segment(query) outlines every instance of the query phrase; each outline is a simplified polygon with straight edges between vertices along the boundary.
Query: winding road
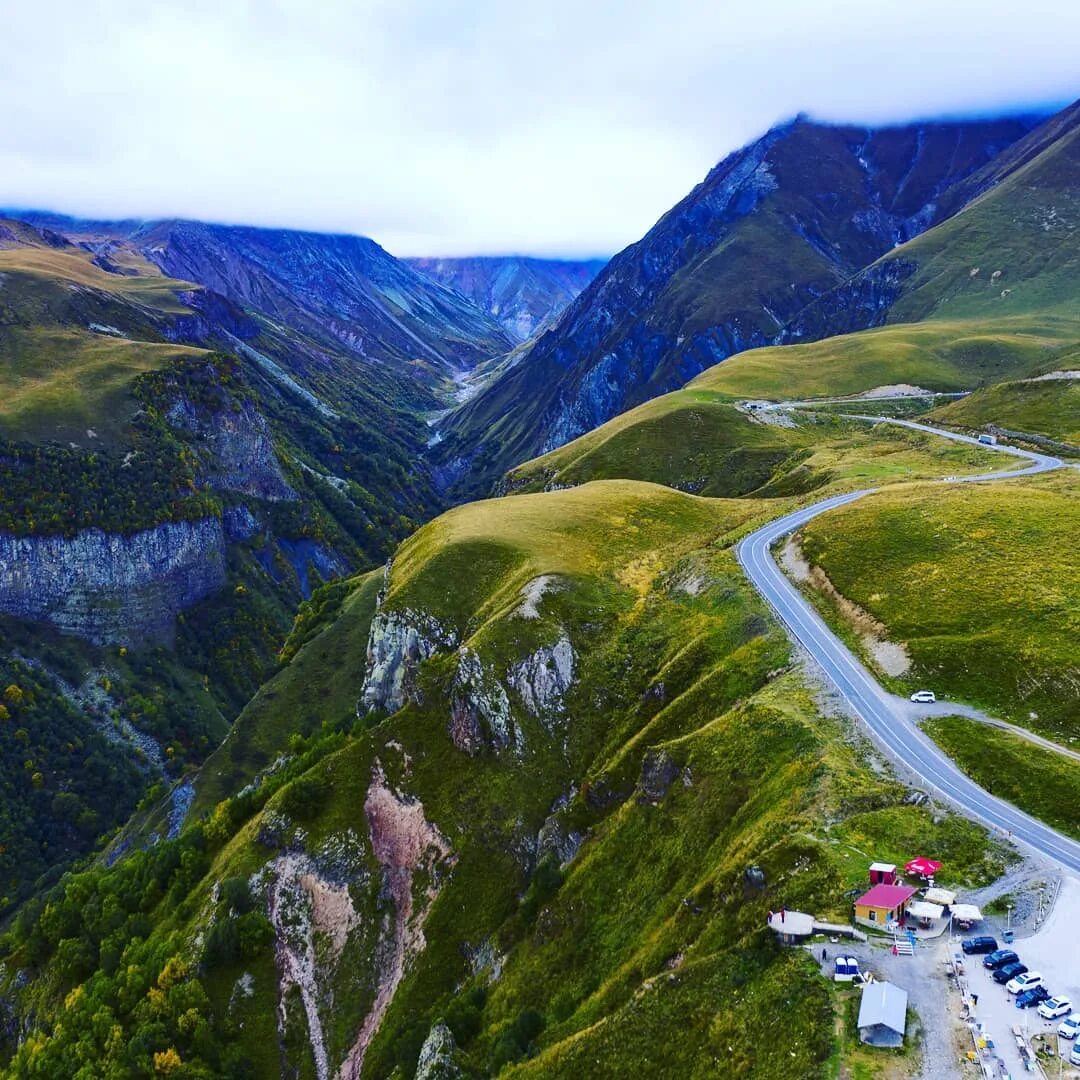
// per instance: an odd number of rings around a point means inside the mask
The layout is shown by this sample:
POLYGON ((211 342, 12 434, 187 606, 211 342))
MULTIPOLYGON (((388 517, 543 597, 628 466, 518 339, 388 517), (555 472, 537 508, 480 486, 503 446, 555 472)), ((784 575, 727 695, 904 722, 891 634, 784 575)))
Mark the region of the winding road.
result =
MULTIPOLYGON (((912 723, 893 697, 829 628, 779 568, 770 550, 774 543, 821 514, 868 496, 879 489, 869 488, 832 497, 768 523, 743 539, 736 547, 736 556, 749 578, 776 613, 791 635, 811 654, 888 755, 920 777, 923 782, 968 815, 1069 870, 1080 872, 1080 844, 974 784, 916 724, 912 723)), ((871 423, 890 423, 1013 455, 1028 462, 1022 469, 952 478, 948 482, 981 483, 1045 472, 1063 467, 1059 459, 1009 446, 988 447, 972 438, 908 421, 859 416, 871 423)))

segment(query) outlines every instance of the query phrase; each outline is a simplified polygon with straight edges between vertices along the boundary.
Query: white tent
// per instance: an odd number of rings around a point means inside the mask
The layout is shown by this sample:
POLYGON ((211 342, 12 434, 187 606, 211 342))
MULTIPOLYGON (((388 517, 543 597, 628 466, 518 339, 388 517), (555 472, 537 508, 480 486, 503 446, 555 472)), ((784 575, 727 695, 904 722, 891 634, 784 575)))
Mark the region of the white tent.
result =
POLYGON ((949 906, 953 904, 956 898, 956 894, 948 890, 938 887, 934 887, 926 890, 923 898, 929 903, 949 906))
POLYGON ((982 917, 980 909, 976 906, 971 904, 954 904, 950 910, 955 921, 969 923, 980 921, 982 917))
POLYGON ((924 901, 916 901, 909 904, 906 910, 907 914, 915 918, 927 920, 933 920, 941 917, 943 913, 942 906, 924 901))

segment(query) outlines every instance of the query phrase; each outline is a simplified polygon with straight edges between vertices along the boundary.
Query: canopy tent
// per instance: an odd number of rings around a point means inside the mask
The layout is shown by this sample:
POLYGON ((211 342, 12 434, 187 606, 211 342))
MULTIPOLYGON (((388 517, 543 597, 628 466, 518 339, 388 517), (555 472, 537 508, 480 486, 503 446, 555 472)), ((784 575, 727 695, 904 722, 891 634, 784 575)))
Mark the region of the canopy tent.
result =
POLYGON ((981 910, 976 906, 971 904, 956 904, 951 907, 951 912, 954 920, 966 923, 972 923, 982 920, 981 910))
POLYGON ((932 920, 940 918, 943 913, 943 908, 939 905, 920 900, 912 902, 908 905, 907 912, 910 916, 920 919, 927 920, 932 920))
POLYGON ((942 863, 925 857, 918 857, 905 864, 905 872, 925 878, 933 877, 936 873, 942 867, 942 863))
POLYGON ((926 890, 923 898, 928 902, 945 906, 950 906, 954 903, 956 896, 954 892, 938 887, 934 887, 926 890))

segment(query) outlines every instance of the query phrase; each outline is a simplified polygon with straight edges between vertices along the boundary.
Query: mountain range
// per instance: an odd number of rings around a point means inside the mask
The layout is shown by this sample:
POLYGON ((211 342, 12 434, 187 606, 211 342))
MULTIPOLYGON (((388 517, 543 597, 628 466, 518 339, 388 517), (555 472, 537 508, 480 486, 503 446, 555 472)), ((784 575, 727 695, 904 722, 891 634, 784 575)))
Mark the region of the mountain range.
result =
POLYGON ((520 362, 447 420, 440 453, 447 484, 464 475, 471 487, 530 457, 551 450, 637 403, 677 387, 707 367, 745 349, 785 340, 794 332, 803 338, 875 325, 884 319, 888 302, 854 315, 833 313, 837 328, 798 321, 806 310, 892 250, 939 222, 994 175, 978 176, 1037 124, 1034 118, 929 124, 872 130, 818 124, 800 117, 729 156, 640 240, 615 256, 552 329, 533 342, 520 362), (482 477, 470 463, 483 459, 482 477))
MULTIPOLYGON (((846 922, 868 858, 940 857, 950 889, 989 888, 1018 856, 996 837, 893 776, 833 707, 739 567, 734 546, 752 528, 809 501, 872 484, 888 490, 843 512, 854 541, 820 517, 806 534, 807 588, 876 668, 883 642, 909 666, 880 671, 905 693, 928 682, 1063 742, 1076 738, 1074 471, 1008 485, 939 484, 1002 466, 999 454, 902 428, 853 422, 844 410, 932 409, 935 422, 965 429, 999 424, 1075 453, 1080 361, 1080 102, 1053 115, 920 123, 877 129, 793 119, 725 158, 643 237, 606 263, 522 258, 396 259, 369 238, 185 221, 87 221, 44 212, 5 211, 0 233, 0 1076, 478 1078, 733 1074, 777 1080, 874 1071, 851 1028, 850 1001, 764 927, 782 905, 846 922), (816 401, 811 414, 759 408, 761 399, 816 401), (934 587, 932 608, 895 600, 934 587), (872 588, 861 547, 875 551, 872 588), (992 634, 980 613, 1000 608, 992 634)), ((995 743, 993 766, 1068 806, 1071 779, 995 743)))

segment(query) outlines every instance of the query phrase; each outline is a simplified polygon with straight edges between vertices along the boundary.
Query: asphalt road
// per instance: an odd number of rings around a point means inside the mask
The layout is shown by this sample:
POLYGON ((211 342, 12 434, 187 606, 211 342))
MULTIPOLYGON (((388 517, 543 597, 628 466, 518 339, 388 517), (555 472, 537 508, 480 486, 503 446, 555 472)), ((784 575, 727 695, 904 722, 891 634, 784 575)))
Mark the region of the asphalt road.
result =
MULTIPOLYGON (((984 790, 966 777, 926 734, 904 716, 889 694, 828 627, 779 568, 770 551, 774 543, 817 516, 871 494, 878 489, 872 488, 835 496, 775 520, 744 538, 736 547, 737 558, 753 584, 766 599, 791 634, 811 654, 886 752, 921 778, 923 782, 975 820, 1069 869, 1080 872, 1080 844, 984 790)), ((993 448, 1028 461, 1025 468, 958 478, 949 482, 987 482, 1059 469, 1063 463, 1056 458, 1007 446, 993 448)), ((907 421, 860 417, 870 422, 893 423, 958 441, 977 444, 977 440, 907 421)))

